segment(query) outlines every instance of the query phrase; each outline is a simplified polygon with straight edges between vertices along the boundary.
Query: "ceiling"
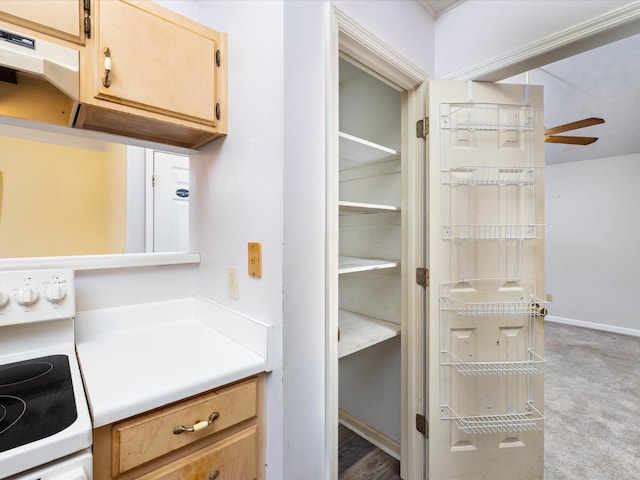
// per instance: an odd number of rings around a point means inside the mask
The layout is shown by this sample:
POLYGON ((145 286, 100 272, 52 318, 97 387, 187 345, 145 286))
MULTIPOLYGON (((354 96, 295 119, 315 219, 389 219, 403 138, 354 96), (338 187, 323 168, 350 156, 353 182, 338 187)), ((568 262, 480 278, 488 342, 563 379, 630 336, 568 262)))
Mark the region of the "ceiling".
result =
POLYGON ((435 18, 441 14, 453 8, 458 4, 462 3, 466 0, 418 0, 419 3, 435 18))
MULTIPOLYGON (((563 133, 563 135, 594 136, 599 140, 587 146, 555 144, 545 144, 546 164, 552 164, 640 153, 640 136, 635 120, 640 108, 640 35, 635 35, 538 68, 529 72, 528 83, 544 86, 544 124, 548 128, 589 117, 599 117, 605 120, 603 124, 563 133)), ((522 75, 504 81, 521 83, 526 80, 522 75)))

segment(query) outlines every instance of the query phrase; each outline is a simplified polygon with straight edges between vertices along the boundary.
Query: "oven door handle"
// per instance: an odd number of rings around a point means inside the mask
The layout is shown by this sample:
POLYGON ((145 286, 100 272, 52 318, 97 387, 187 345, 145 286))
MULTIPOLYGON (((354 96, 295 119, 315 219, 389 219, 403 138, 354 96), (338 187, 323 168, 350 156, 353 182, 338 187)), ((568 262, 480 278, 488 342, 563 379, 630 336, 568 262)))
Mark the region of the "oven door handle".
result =
POLYGON ((176 426, 173 430, 173 434, 180 434, 184 432, 196 432, 205 428, 212 424, 219 416, 219 412, 214 412, 206 419, 208 420, 200 421, 189 427, 182 425, 176 426))

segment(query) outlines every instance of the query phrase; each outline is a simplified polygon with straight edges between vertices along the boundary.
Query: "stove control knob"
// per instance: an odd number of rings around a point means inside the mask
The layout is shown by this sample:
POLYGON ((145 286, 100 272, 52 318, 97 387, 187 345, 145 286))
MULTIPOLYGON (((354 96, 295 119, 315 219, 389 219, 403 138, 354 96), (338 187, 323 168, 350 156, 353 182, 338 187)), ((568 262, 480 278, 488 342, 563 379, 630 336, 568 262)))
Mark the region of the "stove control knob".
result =
POLYGON ((55 304, 61 302, 66 296, 66 290, 62 285, 55 283, 46 286, 44 290, 44 295, 45 299, 51 303, 55 304))
POLYGON ((37 301, 39 297, 38 293, 29 286, 25 286, 25 287, 16 291, 15 296, 16 301, 21 305, 28 306, 33 304, 37 301))
POLYGON ((0 308, 4 307, 8 302, 9 300, 9 296, 3 292, 1 290, 0 292, 0 308))

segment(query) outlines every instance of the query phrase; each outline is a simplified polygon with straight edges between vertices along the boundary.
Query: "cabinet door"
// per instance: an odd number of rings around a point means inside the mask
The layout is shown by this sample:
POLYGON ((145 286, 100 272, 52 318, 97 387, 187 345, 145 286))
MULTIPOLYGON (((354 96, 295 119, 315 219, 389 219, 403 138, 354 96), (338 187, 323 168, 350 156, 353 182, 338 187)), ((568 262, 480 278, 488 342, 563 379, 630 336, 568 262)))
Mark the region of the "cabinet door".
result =
POLYGON ((83 21, 84 17, 83 0, 50 0, 33 5, 35 2, 20 0, 1 0, 0 5, 0 19, 26 27, 62 39, 78 43, 84 43, 83 21))
POLYGON ((97 2, 97 41, 94 48, 94 97, 213 126, 217 123, 216 109, 218 89, 216 74, 216 54, 220 37, 215 32, 183 19, 177 20, 164 10, 160 10, 150 2, 132 2, 119 0, 97 2), (105 58, 110 57, 111 69, 108 82, 105 82, 105 58))
POLYGON ((257 448, 258 449, 257 431, 254 425, 240 432, 184 457, 151 473, 141 476, 138 480, 181 480, 232 479, 253 480, 257 478, 258 466, 257 448))
POLYGON ((428 87, 429 136, 427 179, 428 231, 427 260, 431 283, 428 289, 428 366, 427 370, 429 436, 427 447, 429 479, 486 479, 503 480, 543 478, 543 299, 543 251, 544 215, 542 169, 544 162, 544 142, 541 87, 532 86, 444 81, 430 81, 428 87))

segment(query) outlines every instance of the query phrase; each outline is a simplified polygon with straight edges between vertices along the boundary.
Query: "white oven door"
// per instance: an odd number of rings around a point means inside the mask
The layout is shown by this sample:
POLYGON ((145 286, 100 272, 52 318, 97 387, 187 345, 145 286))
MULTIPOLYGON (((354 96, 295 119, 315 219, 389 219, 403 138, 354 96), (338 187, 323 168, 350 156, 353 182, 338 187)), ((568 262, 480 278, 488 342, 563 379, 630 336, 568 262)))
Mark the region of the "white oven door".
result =
POLYGON ((81 452, 71 455, 50 463, 44 466, 35 468, 26 472, 20 473, 5 480, 92 480, 92 457, 91 450, 88 449, 81 452))

